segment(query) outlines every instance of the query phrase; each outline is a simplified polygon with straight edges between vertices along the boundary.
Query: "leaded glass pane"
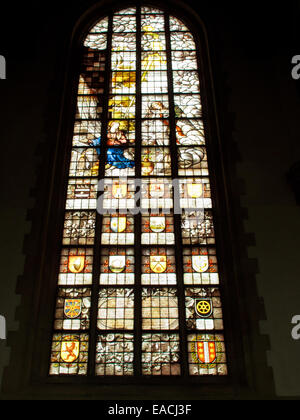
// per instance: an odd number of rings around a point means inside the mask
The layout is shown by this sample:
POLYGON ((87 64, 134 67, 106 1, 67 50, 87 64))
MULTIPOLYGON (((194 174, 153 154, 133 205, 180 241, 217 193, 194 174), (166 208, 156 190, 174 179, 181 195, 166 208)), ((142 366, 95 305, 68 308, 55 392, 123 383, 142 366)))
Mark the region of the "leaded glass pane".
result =
POLYGON ((228 374, 224 340, 222 302, 214 224, 212 192, 210 187, 209 156, 203 119, 209 112, 202 110, 202 98, 206 94, 201 89, 195 39, 187 27, 178 17, 173 17, 158 8, 139 6, 117 11, 94 23, 83 43, 73 135, 70 150, 64 221, 55 306, 49 375, 106 376, 222 376, 228 374))

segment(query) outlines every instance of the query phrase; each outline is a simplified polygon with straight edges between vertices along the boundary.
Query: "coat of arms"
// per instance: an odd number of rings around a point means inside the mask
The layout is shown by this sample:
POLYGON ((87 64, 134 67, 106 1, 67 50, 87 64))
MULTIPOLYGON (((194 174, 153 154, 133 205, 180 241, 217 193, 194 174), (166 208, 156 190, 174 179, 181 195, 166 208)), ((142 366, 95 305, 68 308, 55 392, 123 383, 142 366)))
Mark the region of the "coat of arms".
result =
POLYGON ((112 192, 113 198, 119 199, 126 198, 127 194, 127 184, 114 184, 112 187, 112 192))
POLYGON ((150 217, 150 228, 152 232, 156 233, 160 233, 164 231, 166 227, 166 221, 165 217, 150 217))
POLYGON ((78 359, 79 355, 80 344, 78 340, 72 340, 72 337, 66 337, 66 338, 61 344, 61 352, 60 352, 62 360, 67 363, 72 363, 78 359))
POLYGON ((190 183, 192 184, 187 184, 187 191, 190 198, 201 198, 203 193, 203 188, 202 184, 198 183, 190 183))
POLYGON ((66 299, 64 305, 64 313, 68 319, 74 319, 80 316, 82 307, 82 304, 81 299, 66 299))
POLYGON ((114 273, 119 273, 123 272, 126 266, 126 257, 124 256, 115 255, 109 257, 109 266, 110 270, 114 273))
POLYGON ((192 266, 194 270, 195 271, 199 273, 203 273, 207 271, 209 267, 209 261, 208 256, 198 255, 193 255, 192 258, 192 266))
POLYGON ((84 270, 85 266, 85 257, 83 256, 69 256, 69 258, 68 267, 70 272, 76 274, 80 273, 84 270))
POLYGON ((165 272, 167 268, 167 257, 165 256, 150 256, 150 266, 151 270, 155 273, 160 274, 165 272))
POLYGON ((197 352, 197 356, 200 362, 206 364, 212 364, 216 359, 216 347, 215 342, 209 341, 202 341, 196 343, 197 352))
POLYGON ((208 298, 205 298, 201 299, 196 299, 195 302, 195 310, 197 315, 202 318, 207 318, 211 316, 213 310, 212 301, 212 300, 208 298))
POLYGON ((112 231, 116 233, 121 233, 125 231, 127 226, 127 218, 125 217, 112 217, 111 220, 111 224, 110 226, 112 231))

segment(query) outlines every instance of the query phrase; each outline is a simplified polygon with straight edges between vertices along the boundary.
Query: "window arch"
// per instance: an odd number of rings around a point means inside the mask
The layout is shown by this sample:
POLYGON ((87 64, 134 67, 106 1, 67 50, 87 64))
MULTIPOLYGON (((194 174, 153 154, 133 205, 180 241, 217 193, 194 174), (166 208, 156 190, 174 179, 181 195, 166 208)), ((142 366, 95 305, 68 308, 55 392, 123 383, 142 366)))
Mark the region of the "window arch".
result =
POLYGON ((49 372, 51 376, 69 375, 84 376, 227 376, 227 368, 213 212, 205 131, 203 121, 197 49, 193 36, 183 22, 159 9, 150 7, 132 7, 113 13, 93 26, 84 41, 82 64, 78 86, 77 107, 71 153, 66 205, 49 372))

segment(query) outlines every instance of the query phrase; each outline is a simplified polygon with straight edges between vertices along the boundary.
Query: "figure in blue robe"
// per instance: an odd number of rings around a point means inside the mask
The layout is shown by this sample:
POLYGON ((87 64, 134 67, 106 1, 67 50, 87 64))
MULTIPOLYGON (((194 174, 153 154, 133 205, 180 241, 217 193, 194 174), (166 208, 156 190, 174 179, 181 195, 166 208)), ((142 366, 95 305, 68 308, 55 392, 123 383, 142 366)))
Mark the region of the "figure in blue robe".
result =
MULTIPOLYGON (((135 166, 135 162, 126 158, 124 155, 124 149, 115 147, 109 147, 107 150, 107 163, 119 169, 132 168, 135 166)), ((101 137, 98 138, 90 141, 89 143, 95 147, 98 154, 100 156, 101 137)))

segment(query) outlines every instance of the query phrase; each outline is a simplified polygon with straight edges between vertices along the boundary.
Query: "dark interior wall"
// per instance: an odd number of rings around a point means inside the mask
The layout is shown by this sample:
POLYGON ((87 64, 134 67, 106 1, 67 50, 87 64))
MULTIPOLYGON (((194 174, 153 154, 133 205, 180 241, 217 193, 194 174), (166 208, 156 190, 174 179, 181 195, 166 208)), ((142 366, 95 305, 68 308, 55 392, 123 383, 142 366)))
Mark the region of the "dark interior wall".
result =
MULTIPOLYGON (((237 174, 242 188, 234 192, 249 216, 244 221, 244 229, 254 239, 246 257, 257 261, 258 271, 253 287, 264 301, 266 320, 260 323, 261 332, 267 335, 271 346, 267 356, 273 370, 276 393, 279 397, 300 397, 300 362, 298 358, 300 343, 291 339, 291 317, 300 313, 300 295, 298 253, 300 245, 300 208, 296 206, 295 199, 286 179, 286 174, 291 165, 300 159, 299 124, 300 101, 298 83, 291 78, 291 57, 300 53, 296 40, 300 38, 296 23, 300 12, 299 2, 290 1, 289 5, 252 2, 251 7, 208 0, 199 1, 195 6, 188 0, 186 4, 190 5, 206 24, 211 49, 218 110, 227 119, 221 127, 227 126, 226 137, 230 130, 234 144, 226 153, 238 155, 237 174)), ((26 213, 35 205, 35 186, 47 186, 47 180, 39 179, 40 166, 50 165, 58 129, 64 77, 64 60, 69 48, 72 29, 82 13, 92 5, 93 1, 53 1, 41 4, 12 5, 1 16, 0 55, 5 55, 7 62, 7 80, 0 80, 0 133, 2 157, 1 256, 2 273, 0 283, 0 314, 5 315, 10 337, 18 334, 18 318, 22 311, 16 288, 18 278, 24 271, 24 249, 28 253, 39 253, 33 244, 23 239, 32 229, 26 213)), ((0 341, 0 381, 5 367, 9 364, 10 351, 9 342, 0 341)), ((253 338, 251 355, 257 370, 257 381, 261 381, 259 374, 260 366, 265 362, 253 338)), ((262 395, 263 381, 258 386, 262 395)), ((32 322, 28 319, 28 330, 32 322)), ((249 314, 255 318, 257 314, 249 314)))

